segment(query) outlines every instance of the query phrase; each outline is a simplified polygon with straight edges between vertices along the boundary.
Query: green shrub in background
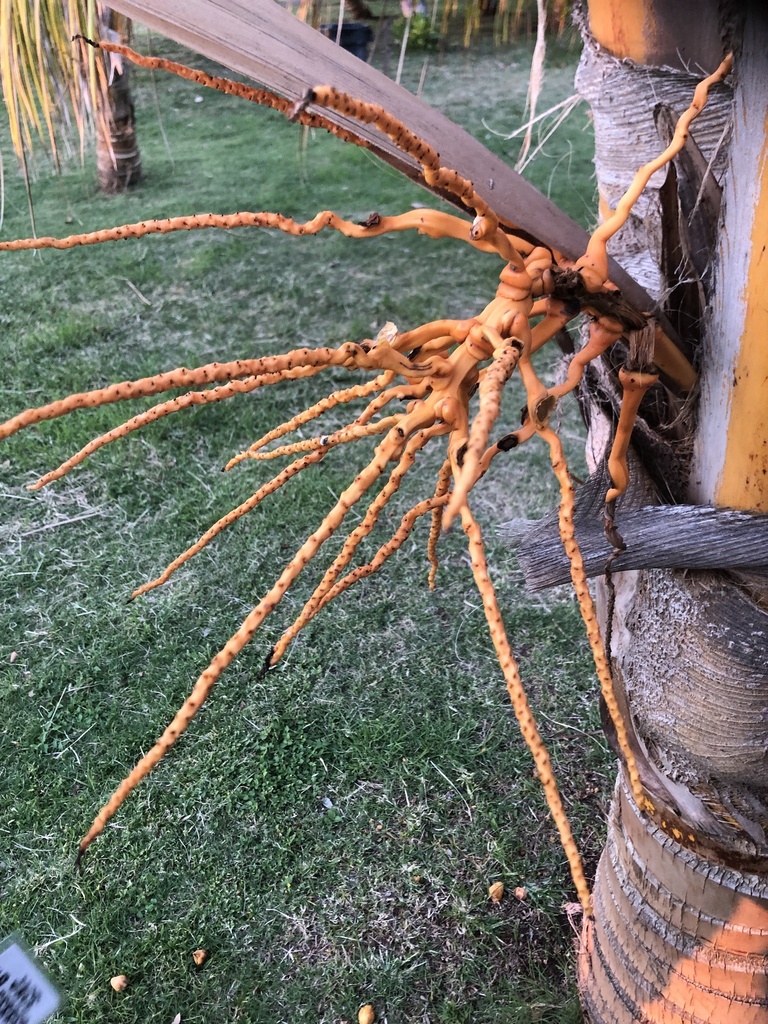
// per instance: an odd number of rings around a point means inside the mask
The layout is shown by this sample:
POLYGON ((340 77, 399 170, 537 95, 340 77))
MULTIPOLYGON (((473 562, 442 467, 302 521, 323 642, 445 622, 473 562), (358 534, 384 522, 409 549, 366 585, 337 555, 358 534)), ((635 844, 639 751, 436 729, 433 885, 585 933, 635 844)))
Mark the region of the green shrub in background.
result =
MULTIPOLYGON (((432 27, 429 16, 415 12, 410 19, 410 29, 406 47, 408 51, 432 52, 437 50, 441 35, 432 27)), ((392 34, 398 45, 402 44, 408 19, 400 18, 392 24, 392 34)))

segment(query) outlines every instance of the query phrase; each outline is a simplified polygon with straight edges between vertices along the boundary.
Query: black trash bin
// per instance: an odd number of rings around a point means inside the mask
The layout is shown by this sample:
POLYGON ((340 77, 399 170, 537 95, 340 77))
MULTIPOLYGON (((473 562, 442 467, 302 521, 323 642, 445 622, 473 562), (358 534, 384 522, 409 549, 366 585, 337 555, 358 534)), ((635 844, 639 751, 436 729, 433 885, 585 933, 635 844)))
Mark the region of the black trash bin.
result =
MULTIPOLYGON (((367 24, 359 22, 342 23, 340 42, 341 47, 361 59, 367 61, 369 47, 373 39, 373 32, 367 24)), ((338 31, 338 23, 321 25, 321 32, 335 43, 338 31)))

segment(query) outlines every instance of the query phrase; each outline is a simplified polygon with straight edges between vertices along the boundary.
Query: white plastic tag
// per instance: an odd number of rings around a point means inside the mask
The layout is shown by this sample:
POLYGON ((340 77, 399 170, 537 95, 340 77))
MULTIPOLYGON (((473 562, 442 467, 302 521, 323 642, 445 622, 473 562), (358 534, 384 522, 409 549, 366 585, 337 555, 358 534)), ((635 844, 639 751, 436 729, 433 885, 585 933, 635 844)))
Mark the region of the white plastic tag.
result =
POLYGON ((23 945, 18 935, 13 935, 0 942, 0 1024, 38 1024, 54 1014, 62 1001, 59 992, 23 945))

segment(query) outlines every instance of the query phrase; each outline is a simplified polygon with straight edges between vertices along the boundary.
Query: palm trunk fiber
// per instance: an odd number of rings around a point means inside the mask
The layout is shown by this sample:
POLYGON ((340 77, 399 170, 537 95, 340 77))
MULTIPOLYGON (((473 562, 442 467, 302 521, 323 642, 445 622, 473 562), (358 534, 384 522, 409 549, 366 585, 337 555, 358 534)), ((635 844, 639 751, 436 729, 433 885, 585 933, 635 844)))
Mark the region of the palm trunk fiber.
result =
POLYGON ((579 961, 579 980, 585 1011, 593 1024, 763 1024, 768 1018, 768 881, 765 876, 730 870, 686 848, 640 814, 621 778, 611 812, 607 844, 600 862, 594 892, 594 918, 585 922, 579 961))

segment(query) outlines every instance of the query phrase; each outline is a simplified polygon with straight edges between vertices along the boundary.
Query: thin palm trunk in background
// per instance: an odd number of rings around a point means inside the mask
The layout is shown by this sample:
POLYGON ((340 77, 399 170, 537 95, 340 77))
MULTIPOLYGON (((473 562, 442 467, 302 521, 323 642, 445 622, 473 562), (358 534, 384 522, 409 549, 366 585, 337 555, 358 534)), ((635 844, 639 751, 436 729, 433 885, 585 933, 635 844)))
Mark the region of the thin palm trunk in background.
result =
MULTIPOLYGON (((102 115, 98 120, 97 137, 97 178, 99 190, 108 193, 121 192, 140 181, 142 171, 141 158, 136 136, 135 113, 130 89, 129 68, 124 61, 112 61, 106 90, 101 95, 102 115)), ((110 9, 104 8, 101 17, 101 38, 115 43, 128 43, 130 22, 110 9)))
POLYGON ((115 193, 140 180, 141 162, 136 140, 135 121, 126 68, 116 61, 107 66, 97 52, 83 39, 96 37, 115 42, 126 42, 131 32, 128 18, 91 0, 35 0, 0 0, 0 82, 8 115, 12 146, 27 177, 31 153, 40 148, 46 151, 56 171, 78 149, 83 162, 87 143, 95 134, 97 141, 97 177, 100 189, 115 193))

